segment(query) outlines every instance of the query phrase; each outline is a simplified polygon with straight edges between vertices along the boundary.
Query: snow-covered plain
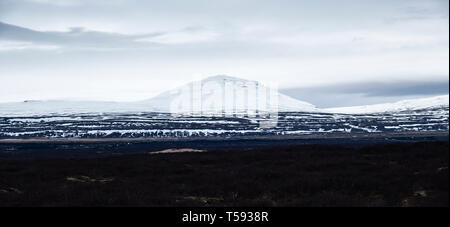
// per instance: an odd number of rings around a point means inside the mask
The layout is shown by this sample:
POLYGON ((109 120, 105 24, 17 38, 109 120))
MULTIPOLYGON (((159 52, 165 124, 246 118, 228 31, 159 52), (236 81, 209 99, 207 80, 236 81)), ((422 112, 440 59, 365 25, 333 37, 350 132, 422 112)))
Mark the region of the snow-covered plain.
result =
POLYGON ((269 119, 240 117, 174 116, 170 114, 153 113, 115 114, 85 114, 37 116, 33 117, 0 117, 0 138, 120 138, 124 137, 128 138, 147 137, 152 138, 221 136, 219 137, 240 136, 284 135, 326 134, 335 133, 379 133, 416 131, 420 132, 431 131, 448 131, 448 109, 421 110, 412 111, 370 114, 341 114, 294 112, 282 112, 276 117, 277 124, 270 128, 261 128, 259 122, 269 119))

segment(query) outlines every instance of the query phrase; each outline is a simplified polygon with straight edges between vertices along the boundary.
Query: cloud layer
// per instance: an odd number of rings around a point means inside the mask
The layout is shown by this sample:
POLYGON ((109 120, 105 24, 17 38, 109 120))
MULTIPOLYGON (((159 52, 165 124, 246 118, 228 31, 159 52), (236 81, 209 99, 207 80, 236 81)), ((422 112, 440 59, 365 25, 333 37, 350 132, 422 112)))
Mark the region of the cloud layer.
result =
MULTIPOLYGON (((307 91, 309 87, 329 87, 335 84, 359 84, 364 87, 369 83, 374 84, 372 96, 366 92, 361 99, 377 96, 380 102, 383 95, 394 97, 400 96, 384 89, 390 84, 406 83, 402 92, 406 95, 425 95, 413 87, 408 87, 406 81, 415 81, 419 84, 434 81, 448 81, 449 67, 449 31, 448 0, 402 0, 394 1, 324 0, 320 1, 272 0, 225 1, 183 0, 150 1, 130 0, 91 1, 85 0, 0 0, 0 64, 9 67, 0 67, 0 102, 28 99, 79 98, 85 99, 132 100, 147 98, 165 90, 196 78, 220 74, 225 74, 265 82, 278 82, 281 88, 293 87, 307 91)), ((354 87, 341 87, 340 94, 346 95, 354 87)))

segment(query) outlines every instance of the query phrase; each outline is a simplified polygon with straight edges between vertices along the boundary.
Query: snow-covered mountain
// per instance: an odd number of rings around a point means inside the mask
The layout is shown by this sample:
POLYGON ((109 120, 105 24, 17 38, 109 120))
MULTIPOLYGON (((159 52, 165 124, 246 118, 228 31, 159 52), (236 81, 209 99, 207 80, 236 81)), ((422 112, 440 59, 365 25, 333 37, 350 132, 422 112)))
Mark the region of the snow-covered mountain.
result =
POLYGON ((428 109, 431 108, 449 107, 449 95, 441 95, 443 96, 438 96, 426 98, 404 100, 396 102, 379 104, 358 106, 344 107, 323 109, 323 111, 333 113, 338 113, 359 114, 370 113, 393 112, 412 110, 428 109))
POLYGON ((278 93, 273 87, 268 87, 256 81, 253 81, 222 75, 207 78, 200 81, 195 81, 175 89, 163 93, 151 99, 139 103, 143 106, 156 107, 158 111, 167 112, 197 112, 208 113, 212 112, 235 113, 240 113, 249 111, 258 112, 288 111, 305 112, 315 112, 319 110, 312 104, 292 98, 283 94, 278 93))

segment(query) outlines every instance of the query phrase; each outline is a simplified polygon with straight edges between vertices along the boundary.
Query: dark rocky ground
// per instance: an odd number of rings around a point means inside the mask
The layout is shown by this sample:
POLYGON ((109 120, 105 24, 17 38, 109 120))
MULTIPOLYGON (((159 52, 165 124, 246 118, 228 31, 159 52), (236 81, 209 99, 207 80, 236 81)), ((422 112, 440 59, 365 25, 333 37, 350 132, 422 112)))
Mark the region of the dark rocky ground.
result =
POLYGON ((4 155, 23 150, 30 151, 55 150, 55 146, 66 146, 65 149, 73 152, 116 151, 103 156, 27 156, 1 155, 0 160, 0 206, 444 206, 449 207, 449 157, 448 139, 443 141, 359 143, 309 144, 268 144, 260 146, 228 146, 222 142, 221 146, 202 147, 208 152, 194 153, 150 154, 145 151, 153 151, 164 147, 155 148, 153 143, 140 143, 135 146, 126 146, 111 142, 109 147, 74 143, 56 145, 51 143, 25 144, 14 146, 10 144, 1 144, 0 149, 4 155))

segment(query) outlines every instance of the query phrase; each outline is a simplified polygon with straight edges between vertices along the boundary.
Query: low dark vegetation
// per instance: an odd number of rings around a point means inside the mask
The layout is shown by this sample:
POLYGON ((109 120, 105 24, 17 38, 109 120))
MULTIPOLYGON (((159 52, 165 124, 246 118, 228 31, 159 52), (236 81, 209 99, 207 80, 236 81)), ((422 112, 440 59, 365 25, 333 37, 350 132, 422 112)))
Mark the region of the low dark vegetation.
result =
POLYGON ((248 149, 211 150, 205 153, 144 154, 132 154, 117 156, 89 158, 22 160, 0 159, 0 206, 449 206, 449 165, 448 142, 409 143, 381 144, 362 146, 300 145, 296 146, 248 149))

